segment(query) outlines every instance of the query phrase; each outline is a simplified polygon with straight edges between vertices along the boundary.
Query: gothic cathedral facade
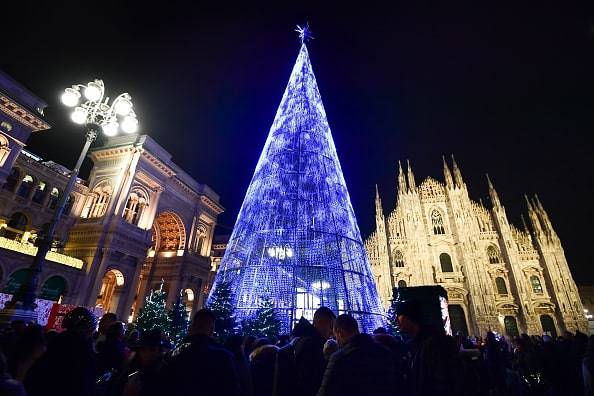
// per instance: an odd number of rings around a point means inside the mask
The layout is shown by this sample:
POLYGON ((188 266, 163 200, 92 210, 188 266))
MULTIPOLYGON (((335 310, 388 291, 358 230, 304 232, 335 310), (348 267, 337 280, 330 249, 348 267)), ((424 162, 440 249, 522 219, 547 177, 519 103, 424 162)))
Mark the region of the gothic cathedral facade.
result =
POLYGON ((445 184, 428 176, 418 187, 409 164, 406 174, 400 166, 398 180, 398 201, 395 209, 385 218, 379 195, 376 190, 376 230, 370 235, 365 244, 381 299, 385 307, 389 307, 394 287, 429 285, 441 285, 447 290, 452 331, 484 336, 487 331, 492 330, 511 336, 522 333, 559 335, 562 331, 587 331, 587 324, 576 286, 569 269, 561 242, 554 229, 547 213, 536 195, 532 200, 526 196, 530 228, 525 221, 521 230, 509 222, 505 210, 492 183, 488 180, 491 209, 471 199, 459 168, 454 159, 451 171, 444 158, 443 169, 445 184))

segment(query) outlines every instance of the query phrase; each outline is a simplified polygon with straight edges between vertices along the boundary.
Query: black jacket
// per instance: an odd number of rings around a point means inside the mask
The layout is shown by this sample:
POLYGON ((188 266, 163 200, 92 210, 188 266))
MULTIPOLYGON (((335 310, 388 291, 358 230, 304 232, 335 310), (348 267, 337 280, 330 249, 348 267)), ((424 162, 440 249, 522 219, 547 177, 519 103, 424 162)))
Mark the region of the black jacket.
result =
POLYGON ((410 387, 412 394, 421 396, 438 395, 442 396, 453 395, 459 395, 463 391, 462 382, 463 366, 456 341, 441 331, 435 331, 427 327, 421 331, 411 342, 412 357, 410 371, 410 387))
POLYGON ((326 365, 326 361, 323 355, 323 350, 326 339, 320 335, 316 328, 310 323, 306 319, 302 318, 293 330, 293 336, 295 337, 291 343, 280 349, 277 355, 274 394, 276 396, 315 396, 321 384, 326 365))
POLYGON ((24 381, 26 390, 29 396, 54 394, 80 396, 93 395, 94 391, 96 367, 95 362, 95 356, 92 345, 92 341, 77 333, 66 331, 56 336, 54 340, 49 344, 46 353, 33 364, 24 381))
POLYGON ((239 389, 239 382, 233 362, 233 355, 211 338, 203 335, 188 336, 184 343, 170 353, 163 366, 159 371, 157 383, 153 390, 155 395, 186 395, 195 394, 225 396, 237 396, 239 389))
POLYGON ((327 396, 372 395, 377 396, 392 395, 396 393, 396 367, 391 353, 385 348, 374 342, 371 336, 364 334, 357 334, 349 342, 331 356, 319 391, 317 396, 327 396))

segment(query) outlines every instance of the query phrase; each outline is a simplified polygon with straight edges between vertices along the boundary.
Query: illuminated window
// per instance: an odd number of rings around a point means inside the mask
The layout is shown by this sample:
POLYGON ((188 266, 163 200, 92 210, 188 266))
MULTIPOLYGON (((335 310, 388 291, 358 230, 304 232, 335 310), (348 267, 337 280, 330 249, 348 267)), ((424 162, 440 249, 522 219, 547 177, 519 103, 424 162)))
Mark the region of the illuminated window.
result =
POLYGON ((43 202, 45 189, 46 187, 46 183, 42 181, 40 181, 37 185, 36 189, 33 195, 32 200, 33 202, 41 204, 43 202))
MULTIPOLYGON (((0 166, 4 166, 5 163, 11 151, 8 140, 3 134, 0 134, 0 166)), ((9 124, 4 122, 1 124, 6 124, 11 125, 9 124)))
POLYGON ((102 217, 106 213, 110 200, 112 192, 112 186, 106 183, 99 183, 93 190, 91 197, 90 208, 88 214, 88 218, 95 218, 102 217))
POLYGON ((17 193, 20 196, 27 199, 33 187, 34 183, 33 177, 30 175, 26 175, 22 180, 22 181, 17 193))
POLYGON ((446 253, 442 253, 439 257, 442 272, 453 272, 453 267, 450 255, 446 253))
POLYGON ((538 276, 534 275, 530 277, 530 281, 532 288, 533 292, 537 294, 542 294, 543 292, 542 286, 540 280, 538 276))
POLYGON ((494 264, 500 263, 501 262, 500 255, 498 249, 493 246, 489 246, 487 249, 487 253, 489 261, 489 263, 494 264))
POLYGON ((145 192, 139 189, 135 189, 131 192, 126 204, 123 214, 124 219, 129 223, 136 225, 138 224, 144 211, 148 205, 148 198, 145 192))
POLYGON ((505 280, 501 277, 497 277, 495 280, 497 291, 498 294, 504 295, 508 294, 508 292, 505 280))
POLYGON ((401 252, 397 250, 394 253, 394 266, 397 267, 403 267, 405 266, 404 259, 402 252, 401 252))
POLYGON ((443 218, 441 214, 438 210, 437 211, 436 209, 432 211, 431 216, 431 220, 433 229, 433 233, 436 235, 441 235, 445 234, 445 230, 443 218))
POLYGON ((48 208, 51 209, 56 209, 58 202, 59 202, 60 194, 58 189, 54 187, 51 192, 50 195, 48 202, 48 208))

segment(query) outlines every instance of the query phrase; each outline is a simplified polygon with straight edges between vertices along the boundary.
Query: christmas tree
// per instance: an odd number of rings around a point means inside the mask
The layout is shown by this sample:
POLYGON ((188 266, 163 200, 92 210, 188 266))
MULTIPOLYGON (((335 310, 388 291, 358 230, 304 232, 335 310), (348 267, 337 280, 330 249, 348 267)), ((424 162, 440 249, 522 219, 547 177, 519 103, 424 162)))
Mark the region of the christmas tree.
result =
POLYGON ((180 344, 186 336, 188 328, 188 315, 185 303, 183 301, 181 292, 177 299, 168 313, 169 323, 169 327, 167 332, 170 340, 176 346, 180 344))
POLYGON ((238 332, 238 325, 235 316, 235 307, 233 303, 233 294, 229 283, 225 282, 220 282, 212 292, 206 308, 211 310, 215 316, 215 336, 224 341, 228 336, 238 332))
POLYGON ((242 322, 242 328, 245 335, 252 335, 256 337, 265 337, 272 340, 278 337, 281 331, 281 321, 278 314, 274 308, 274 304, 272 300, 268 295, 262 299, 260 308, 256 311, 255 315, 247 319, 242 322))
POLYGON ((393 301, 390 307, 387 311, 387 329, 389 333, 395 336, 400 334, 397 320, 396 316, 396 312, 394 308, 394 304, 393 301))
POLYGON ((166 293, 162 291, 162 285, 159 290, 151 291, 151 294, 146 299, 144 307, 140 311, 136 323, 139 329, 146 331, 156 329, 160 329, 164 331, 168 331, 170 322, 166 308, 166 293))
POLYGON ((310 321, 317 307, 325 306, 336 312, 343 311, 350 312, 358 321, 363 331, 370 332, 384 324, 385 319, 359 229, 313 70, 305 41, 308 36, 307 28, 299 28, 302 45, 246 194, 218 272, 210 299, 214 299, 221 282, 229 283, 234 295, 231 304, 235 307, 238 320, 252 319, 259 307, 262 290, 270 293, 284 333, 288 333, 296 321, 303 316, 310 321))

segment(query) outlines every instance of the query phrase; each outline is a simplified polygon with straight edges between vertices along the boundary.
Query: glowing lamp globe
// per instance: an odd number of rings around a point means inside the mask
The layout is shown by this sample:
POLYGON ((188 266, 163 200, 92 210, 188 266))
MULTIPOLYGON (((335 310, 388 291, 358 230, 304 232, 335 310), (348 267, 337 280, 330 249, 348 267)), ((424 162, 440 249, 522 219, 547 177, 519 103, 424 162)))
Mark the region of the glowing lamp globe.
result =
POLYGON ((123 116, 127 116, 130 112, 132 109, 132 103, 129 101, 125 99, 121 99, 116 102, 115 107, 115 111, 118 115, 123 116))
POLYGON ((102 126, 103 133, 107 136, 113 136, 117 135, 119 125, 117 122, 113 121, 102 126))
POLYGON ((130 116, 126 116, 122 122, 121 127, 124 132, 129 134, 134 133, 138 130, 138 120, 134 117, 130 116))
POLYGON ((101 90, 97 84, 93 83, 89 83, 89 84, 84 90, 84 96, 89 100, 94 102, 100 100, 101 96, 101 90))
POLYGON ((71 120, 76 123, 79 124, 84 124, 86 121, 87 117, 87 113, 85 109, 81 107, 77 107, 72 113, 71 116, 71 120))
POLYGON ((67 88, 61 97, 61 100, 63 104, 69 107, 73 107, 77 105, 79 101, 80 97, 80 93, 76 90, 71 88, 67 88))

